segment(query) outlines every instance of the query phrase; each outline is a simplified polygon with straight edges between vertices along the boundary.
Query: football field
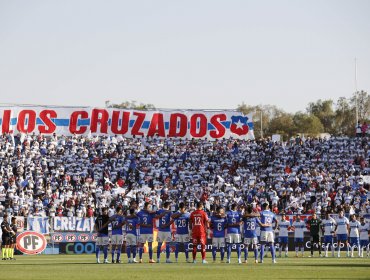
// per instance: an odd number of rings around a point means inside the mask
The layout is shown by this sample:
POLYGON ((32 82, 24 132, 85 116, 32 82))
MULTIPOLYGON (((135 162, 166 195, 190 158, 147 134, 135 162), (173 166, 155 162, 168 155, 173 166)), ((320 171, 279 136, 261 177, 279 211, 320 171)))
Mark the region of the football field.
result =
POLYGON ((109 279, 181 279, 295 279, 370 279, 370 258, 331 258, 296 258, 292 257, 286 258, 277 258, 278 264, 271 264, 271 258, 265 258, 264 264, 254 264, 252 258, 248 264, 236 264, 237 259, 234 257, 231 264, 212 263, 210 254, 208 254, 208 264, 194 264, 185 262, 184 258, 180 258, 179 263, 165 264, 167 263, 153 264, 145 263, 127 264, 127 259, 123 258, 124 264, 95 264, 95 255, 53 255, 17 256, 17 261, 0 261, 0 279, 8 280, 13 279, 63 279, 67 280, 96 279, 102 280, 109 279))

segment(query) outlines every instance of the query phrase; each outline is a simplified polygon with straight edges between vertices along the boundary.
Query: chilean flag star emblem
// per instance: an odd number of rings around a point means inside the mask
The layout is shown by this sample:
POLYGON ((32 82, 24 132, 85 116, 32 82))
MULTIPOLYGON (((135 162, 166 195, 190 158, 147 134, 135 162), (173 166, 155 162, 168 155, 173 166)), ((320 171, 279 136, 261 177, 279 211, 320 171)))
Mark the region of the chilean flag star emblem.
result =
POLYGON ((248 117, 240 116, 232 116, 231 118, 231 122, 230 131, 235 134, 239 135, 239 136, 248 134, 249 128, 247 123, 248 117))

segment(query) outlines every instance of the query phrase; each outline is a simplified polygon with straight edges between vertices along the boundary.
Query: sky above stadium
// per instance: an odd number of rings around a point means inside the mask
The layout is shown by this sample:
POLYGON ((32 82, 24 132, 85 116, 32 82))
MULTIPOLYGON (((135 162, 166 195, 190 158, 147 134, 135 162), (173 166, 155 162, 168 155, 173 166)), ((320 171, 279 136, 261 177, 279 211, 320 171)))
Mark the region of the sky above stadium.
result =
POLYGON ((273 104, 289 112, 304 110, 308 103, 320 99, 336 99, 341 96, 350 97, 355 90, 354 73, 354 60, 357 56, 358 88, 370 92, 370 1, 364 0, 311 0, 303 1, 249 0, 121 1, 72 0, 68 1, 16 1, 0 0, 0 103, 21 103, 26 104, 104 106, 106 99, 115 104, 130 100, 153 104, 158 108, 233 109, 243 102, 253 105, 262 104, 273 104))

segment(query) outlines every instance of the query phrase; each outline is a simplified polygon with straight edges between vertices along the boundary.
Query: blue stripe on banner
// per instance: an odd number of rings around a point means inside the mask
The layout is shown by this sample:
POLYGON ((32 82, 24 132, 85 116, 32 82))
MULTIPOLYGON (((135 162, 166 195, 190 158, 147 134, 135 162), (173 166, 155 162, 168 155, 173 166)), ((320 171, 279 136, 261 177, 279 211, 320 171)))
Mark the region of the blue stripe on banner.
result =
POLYGON ((165 122, 164 124, 165 126, 165 130, 168 130, 169 129, 169 125, 170 123, 169 122, 165 122))
POLYGON ((108 125, 111 126, 112 122, 112 120, 110 118, 108 121, 108 125))
MULTIPOLYGON (((55 124, 57 126, 69 126, 69 119, 51 119, 55 124)), ((10 122, 10 126, 11 124, 13 126, 17 124, 17 118, 11 118, 10 122)), ((42 125, 45 123, 39 118, 37 118, 36 121, 36 125, 42 125)), ((88 118, 87 120, 87 124, 89 124, 90 120, 88 118)), ((0 126, 2 123, 2 119, 0 119, 0 126)), ((26 119, 26 126, 28 122, 28 119, 26 119)))
POLYGON ((135 120, 130 120, 129 125, 130 128, 133 127, 133 126, 135 122, 135 120))
POLYGON ((69 121, 71 120, 67 119, 52 119, 54 123, 58 126, 69 126, 69 121))
POLYGON ((2 119, 0 117, 0 125, 2 125, 2 119))
POLYGON ((90 119, 79 119, 77 123, 78 126, 85 125, 87 126, 90 125, 90 119))
POLYGON ((42 125, 45 123, 39 118, 37 118, 36 121, 36 125, 42 125))
POLYGON ((248 122, 250 123, 247 123, 250 130, 253 130, 254 128, 254 124, 252 122, 248 122))
POLYGON ((146 129, 148 129, 150 125, 150 121, 144 121, 141 128, 146 129))
POLYGON ((210 130, 215 130, 214 124, 213 126, 211 123, 208 123, 207 129, 210 130))
POLYGON ((226 128, 229 129, 231 125, 231 122, 229 121, 224 121, 220 123, 226 128))

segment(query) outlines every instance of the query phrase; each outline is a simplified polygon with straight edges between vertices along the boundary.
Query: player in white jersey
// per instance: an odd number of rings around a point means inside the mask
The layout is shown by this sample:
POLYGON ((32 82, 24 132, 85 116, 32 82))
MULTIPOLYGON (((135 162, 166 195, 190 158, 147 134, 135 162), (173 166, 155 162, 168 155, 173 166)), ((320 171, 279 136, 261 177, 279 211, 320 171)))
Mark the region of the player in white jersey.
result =
POLYGON ((365 248, 366 248, 367 256, 368 257, 369 257, 370 249, 369 243, 370 225, 369 223, 366 223, 364 217, 361 217, 360 220, 360 225, 359 229, 360 233, 360 238, 361 256, 359 257, 363 257, 365 248))
POLYGON ((351 215, 350 219, 352 220, 349 223, 350 239, 351 253, 351 257, 353 257, 355 247, 356 249, 357 247, 358 253, 359 258, 361 254, 360 246, 359 237, 359 227, 361 226, 360 222, 356 219, 356 215, 351 215))
POLYGON ((301 250, 302 257, 304 257, 304 231, 306 227, 306 224, 303 220, 302 222, 299 215, 297 215, 296 219, 293 223, 292 228, 294 231, 294 241, 295 245, 296 257, 298 257, 299 247, 301 250))
POLYGON ((290 221, 288 220, 286 220, 286 216, 285 213, 282 213, 281 221, 280 222, 278 227, 279 231, 279 236, 278 240, 279 246, 279 257, 281 257, 282 251, 284 246, 285 252, 285 257, 288 257, 288 230, 290 226, 290 221))
POLYGON ((349 252, 348 235, 349 225, 349 221, 345 216, 344 218, 344 213, 342 209, 339 213, 339 216, 335 219, 336 223, 335 230, 337 238, 338 255, 338 259, 340 256, 340 252, 342 243, 343 244, 345 244, 347 249, 347 257, 349 257, 349 252))
POLYGON ((335 227, 336 223, 334 219, 330 217, 329 212, 326 212, 325 217, 322 221, 322 229, 324 236, 324 242, 325 257, 328 257, 328 252, 329 246, 331 247, 332 257, 334 257, 334 249, 335 251, 333 244, 333 235, 335 232, 335 227))

